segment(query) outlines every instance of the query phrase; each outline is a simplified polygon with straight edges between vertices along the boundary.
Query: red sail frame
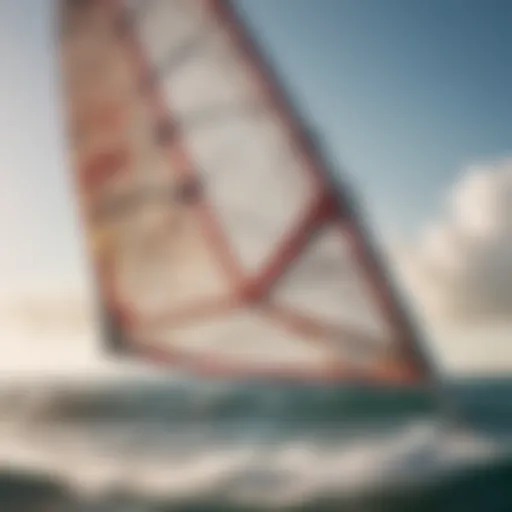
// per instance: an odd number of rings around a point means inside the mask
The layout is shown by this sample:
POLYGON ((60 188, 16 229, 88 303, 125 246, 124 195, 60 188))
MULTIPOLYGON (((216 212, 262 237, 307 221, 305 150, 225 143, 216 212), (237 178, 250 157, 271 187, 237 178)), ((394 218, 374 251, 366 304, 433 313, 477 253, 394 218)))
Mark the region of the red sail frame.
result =
MULTIPOLYGON (((179 323, 221 314, 249 303, 258 303, 269 318, 296 332, 327 332, 329 328, 304 315, 274 303, 269 298, 269 294, 278 280, 282 278, 324 225, 335 223, 344 239, 349 241, 355 262, 359 265, 374 294, 374 299, 391 324, 408 362, 397 367, 389 366, 363 371, 337 364, 318 370, 294 370, 287 372, 277 366, 265 368, 227 363, 213 354, 194 356, 185 352, 128 336, 123 341, 141 356, 166 365, 172 364, 209 374, 271 377, 276 378, 303 378, 318 380, 347 380, 410 382, 427 379, 431 369, 419 349, 416 333, 402 309, 377 257, 351 204, 329 185, 329 173, 318 149, 294 114, 269 66, 263 60, 229 2, 222 0, 205 0, 204 4, 223 27, 241 53, 253 79, 264 93, 267 101, 279 116, 311 176, 316 192, 316 198, 308 210, 303 212, 302 220, 284 239, 256 276, 247 276, 233 250, 211 205, 204 199, 198 203, 198 214, 213 257, 224 272, 234 292, 223 299, 212 299, 150 319, 140 319, 118 294, 114 281, 111 261, 106 260, 101 263, 100 278, 110 311, 120 324, 134 328, 165 322, 179 323)), ((106 0, 113 20, 120 22, 124 47, 140 84, 146 84, 146 100, 150 106, 155 125, 173 126, 172 109, 162 95, 134 26, 130 22, 122 0, 106 0)), ((185 140, 176 128, 172 145, 168 149, 170 161, 179 162, 178 171, 184 180, 194 180, 193 164, 188 154, 185 140)), ((95 170, 86 174, 102 175, 102 166, 94 158, 95 170)), ((104 172, 111 172, 110 159, 105 158, 104 172)))

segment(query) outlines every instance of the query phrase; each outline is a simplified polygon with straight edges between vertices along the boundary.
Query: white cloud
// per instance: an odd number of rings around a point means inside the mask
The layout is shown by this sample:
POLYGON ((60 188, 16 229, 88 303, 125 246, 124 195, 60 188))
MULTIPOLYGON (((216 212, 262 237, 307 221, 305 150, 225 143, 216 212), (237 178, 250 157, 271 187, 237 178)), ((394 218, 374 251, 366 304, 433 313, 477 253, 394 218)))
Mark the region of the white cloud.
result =
POLYGON ((446 207, 437 221, 428 226, 413 245, 399 251, 399 266, 409 288, 418 301, 427 319, 439 324, 455 326, 483 325, 512 320, 512 159, 485 166, 470 168, 455 185, 448 195, 446 207))

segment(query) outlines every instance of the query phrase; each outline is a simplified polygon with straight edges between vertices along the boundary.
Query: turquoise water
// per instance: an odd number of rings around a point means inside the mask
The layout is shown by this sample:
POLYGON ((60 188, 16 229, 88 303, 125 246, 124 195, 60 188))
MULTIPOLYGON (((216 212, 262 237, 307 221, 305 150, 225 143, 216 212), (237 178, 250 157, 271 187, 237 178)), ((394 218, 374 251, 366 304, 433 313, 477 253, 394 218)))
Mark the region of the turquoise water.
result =
POLYGON ((399 390, 198 382, 180 380, 112 383, 94 387, 62 383, 51 386, 29 385, 5 390, 0 396, 0 462, 5 469, 0 484, 0 510, 42 510, 50 503, 55 510, 165 511, 170 510, 239 510, 456 511, 512 511, 512 378, 457 381, 447 386, 448 394, 456 405, 458 420, 454 423, 444 421, 427 395, 419 390, 399 390))

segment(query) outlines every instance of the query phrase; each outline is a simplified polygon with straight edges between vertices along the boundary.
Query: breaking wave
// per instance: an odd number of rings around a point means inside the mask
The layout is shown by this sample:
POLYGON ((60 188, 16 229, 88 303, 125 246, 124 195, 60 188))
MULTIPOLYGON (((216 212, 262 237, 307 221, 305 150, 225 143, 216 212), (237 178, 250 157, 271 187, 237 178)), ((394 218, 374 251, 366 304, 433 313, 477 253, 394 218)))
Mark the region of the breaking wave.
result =
MULTIPOLYGON (((418 390, 329 388, 325 387, 257 385, 253 383, 231 383, 192 382, 182 379, 150 382, 120 382, 94 387, 65 384, 13 387, 0 394, 0 463, 7 469, 17 469, 16 477, 6 475, 10 489, 38 486, 29 479, 51 478, 65 489, 66 510, 74 510, 74 503, 88 503, 89 509, 136 510, 335 510, 386 510, 439 510, 439 500, 455 500, 467 504, 468 493, 475 493, 482 474, 499 484, 512 483, 512 460, 509 456, 512 417, 511 382, 465 382, 451 388, 463 419, 460 428, 439 419, 425 393, 418 390)), ((512 506, 512 492, 502 496, 496 486, 490 497, 500 496, 512 506)), ((470 510, 502 510, 493 507, 470 510)), ((477 503, 486 487, 472 503, 477 503)), ((0 478, 0 503, 3 488, 0 478)))

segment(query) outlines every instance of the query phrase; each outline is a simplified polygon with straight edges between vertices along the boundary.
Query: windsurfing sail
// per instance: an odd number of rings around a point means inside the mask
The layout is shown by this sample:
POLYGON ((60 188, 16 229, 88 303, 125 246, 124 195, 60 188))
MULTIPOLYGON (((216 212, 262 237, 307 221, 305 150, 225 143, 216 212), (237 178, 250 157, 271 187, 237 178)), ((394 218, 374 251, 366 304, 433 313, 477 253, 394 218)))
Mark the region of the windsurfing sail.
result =
POLYGON ((134 355, 198 373, 283 378, 409 382, 427 378, 431 369, 419 349, 416 333, 395 294, 360 219, 351 190, 331 173, 316 145, 301 122, 228 0, 60 0, 60 46, 69 152, 88 243, 108 328, 108 342, 134 355))

